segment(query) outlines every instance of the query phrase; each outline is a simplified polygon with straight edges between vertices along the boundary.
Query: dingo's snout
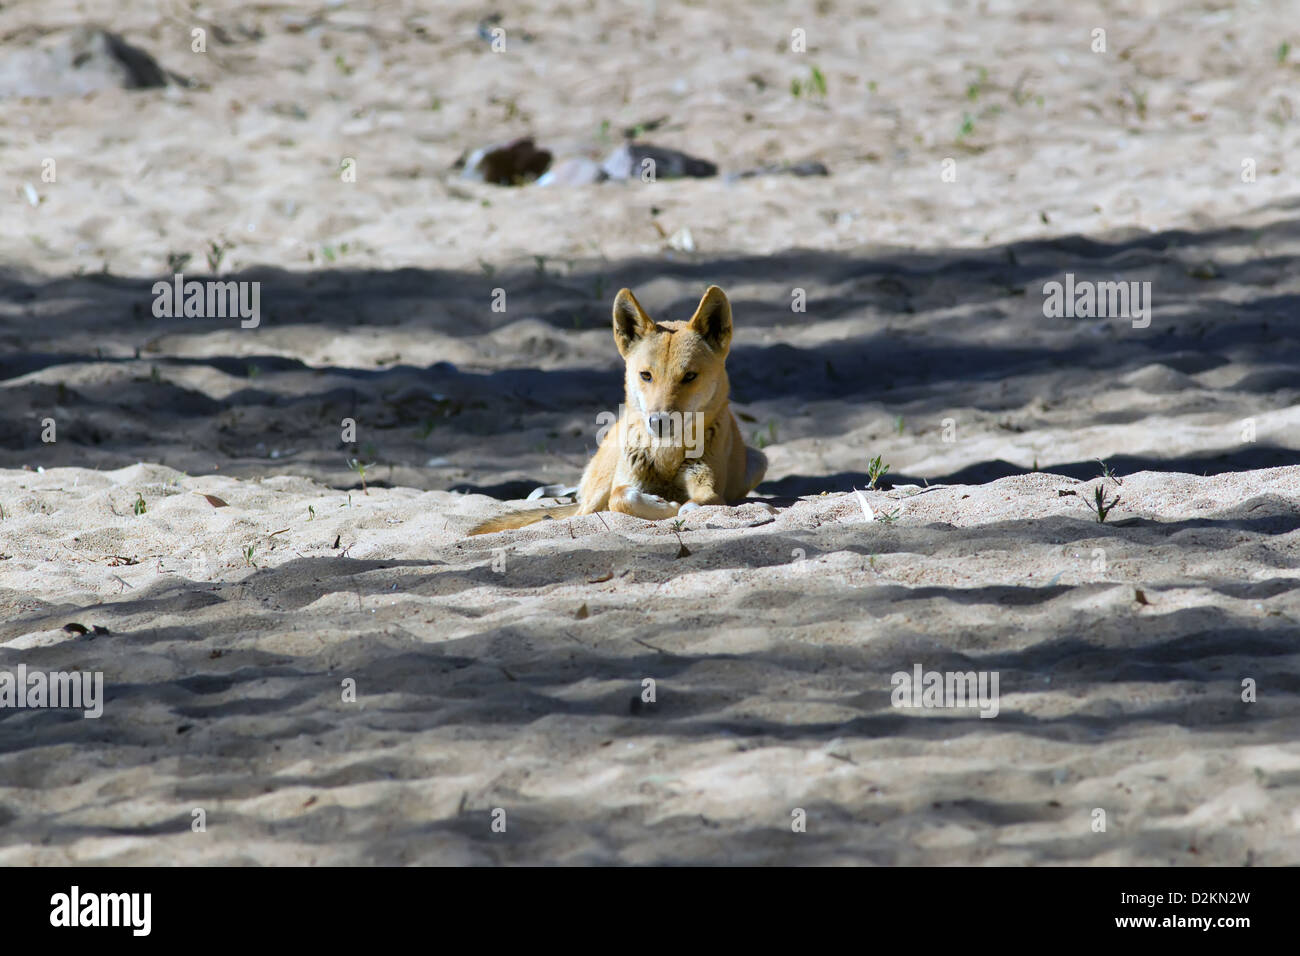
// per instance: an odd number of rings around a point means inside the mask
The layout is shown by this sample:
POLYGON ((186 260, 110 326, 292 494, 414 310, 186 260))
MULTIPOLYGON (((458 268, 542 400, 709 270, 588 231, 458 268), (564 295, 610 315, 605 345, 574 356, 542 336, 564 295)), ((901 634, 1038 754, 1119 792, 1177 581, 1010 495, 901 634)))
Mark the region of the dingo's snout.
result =
POLYGON ((654 412, 647 415, 647 427, 652 436, 659 439, 669 439, 673 437, 676 429, 675 424, 676 414, 669 412, 654 412))

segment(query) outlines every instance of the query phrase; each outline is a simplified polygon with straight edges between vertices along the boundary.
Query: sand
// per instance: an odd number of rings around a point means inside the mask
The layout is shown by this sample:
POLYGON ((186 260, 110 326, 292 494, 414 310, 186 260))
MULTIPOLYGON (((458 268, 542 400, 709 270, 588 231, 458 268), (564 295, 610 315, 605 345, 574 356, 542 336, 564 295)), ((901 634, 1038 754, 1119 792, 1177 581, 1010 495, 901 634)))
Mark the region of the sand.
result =
MULTIPOLYGON (((1287 5, 1076 4, 1056 13, 993 3, 822 4, 795 17, 776 4, 522 4, 502 16, 508 49, 493 54, 474 4, 216 4, 194 12, 143 2, 102 20, 189 85, 3 98, 0 151, 13 185, 0 216, 0 670, 101 672, 104 712, 0 707, 0 864, 550 864, 554 863, 1271 865, 1300 863, 1300 352, 1294 332, 1300 286, 1295 91, 1300 55, 1283 50, 1287 5), (470 539, 464 531, 544 485, 575 483, 622 385, 608 307, 624 285, 658 318, 684 318, 711 282, 731 296, 737 329, 728 368, 746 436, 771 458, 767 479, 746 504, 656 523, 605 513, 470 539), (511 188, 465 180, 452 165, 477 148, 529 134, 558 157, 604 157, 628 127, 664 116, 645 140, 718 163, 713 179, 511 188), (155 317, 153 285, 180 265, 187 277, 260 282, 261 320, 155 317), (1079 280, 1150 282, 1151 321, 1045 316, 1045 284, 1079 280), (998 675, 998 710, 896 707, 893 676, 916 669, 998 675), (727 175, 816 159, 830 176, 727 175), (871 489, 868 462, 879 455, 891 470, 871 489), (793 29, 806 30, 808 53, 789 52, 793 29), (207 53, 191 52, 193 28, 207 29, 207 53)), ((0 9, 0 92, 8 56, 55 48, 91 17, 71 0, 27 1, 0 9)))

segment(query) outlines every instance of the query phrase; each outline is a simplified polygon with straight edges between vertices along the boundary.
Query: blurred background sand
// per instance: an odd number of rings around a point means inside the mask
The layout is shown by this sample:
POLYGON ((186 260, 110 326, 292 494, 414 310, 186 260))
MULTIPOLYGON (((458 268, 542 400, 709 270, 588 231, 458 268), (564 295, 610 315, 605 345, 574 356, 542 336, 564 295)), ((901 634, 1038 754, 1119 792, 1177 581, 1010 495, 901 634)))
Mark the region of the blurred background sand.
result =
POLYGON ((100 721, 49 712, 0 710, 0 863, 244 863, 553 862, 1279 864, 1300 860, 1296 548, 1300 535, 1297 154, 1295 3, 1071 4, 1057 12, 1004 3, 590 4, 94 4, 31 0, 0 8, 0 387, 0 668, 102 669, 110 700, 100 721), (607 514, 466 541, 463 530, 541 483, 573 483, 594 446, 598 415, 622 399, 608 305, 628 285, 656 318, 685 318, 710 282, 731 295, 737 327, 729 368, 745 431, 773 463, 751 504, 696 512, 680 530, 607 514), (508 187, 468 179, 456 165, 475 150, 527 135, 559 160, 604 160, 625 135, 716 163, 714 178, 508 187), (151 285, 174 272, 261 282, 262 323, 153 317, 151 285), (891 708, 890 674, 925 668, 1001 672, 999 717, 891 708), (1042 286, 1065 278, 1151 282, 1153 321, 1045 318, 1042 286), (154 58, 165 87, 126 90, 89 23, 105 26, 154 58), (876 454, 892 468, 868 501, 889 519, 866 524, 856 495, 876 454), (1086 506, 1098 485, 1120 503, 1102 525, 1086 506), (738 174, 817 161, 829 175, 738 174), (108 627, 108 637, 68 634, 70 622, 108 627), (658 703, 638 703, 644 678, 656 680, 658 703), (793 809, 808 811, 808 833, 790 833, 793 809), (495 807, 509 814, 505 835, 488 829, 495 807))

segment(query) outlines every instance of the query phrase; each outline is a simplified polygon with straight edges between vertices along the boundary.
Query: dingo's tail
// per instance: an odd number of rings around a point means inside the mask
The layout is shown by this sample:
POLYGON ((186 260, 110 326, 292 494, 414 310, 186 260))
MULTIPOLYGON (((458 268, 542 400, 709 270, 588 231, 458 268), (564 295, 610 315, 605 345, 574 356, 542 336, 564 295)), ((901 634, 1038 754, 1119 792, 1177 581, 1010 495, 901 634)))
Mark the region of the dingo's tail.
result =
POLYGON ((542 520, 564 518, 576 515, 581 507, 580 502, 567 505, 535 508, 516 511, 492 518, 477 525, 467 532, 470 536, 523 527, 542 520))

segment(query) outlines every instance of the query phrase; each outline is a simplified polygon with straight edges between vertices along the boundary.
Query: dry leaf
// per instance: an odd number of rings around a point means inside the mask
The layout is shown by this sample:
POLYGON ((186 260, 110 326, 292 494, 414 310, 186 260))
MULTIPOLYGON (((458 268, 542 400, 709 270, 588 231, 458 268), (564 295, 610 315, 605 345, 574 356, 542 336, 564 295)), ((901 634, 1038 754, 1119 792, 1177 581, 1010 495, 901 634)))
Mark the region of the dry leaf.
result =
POLYGON ((195 491, 194 493, 204 498, 211 505, 217 508, 228 507, 228 503, 219 497, 195 491))

